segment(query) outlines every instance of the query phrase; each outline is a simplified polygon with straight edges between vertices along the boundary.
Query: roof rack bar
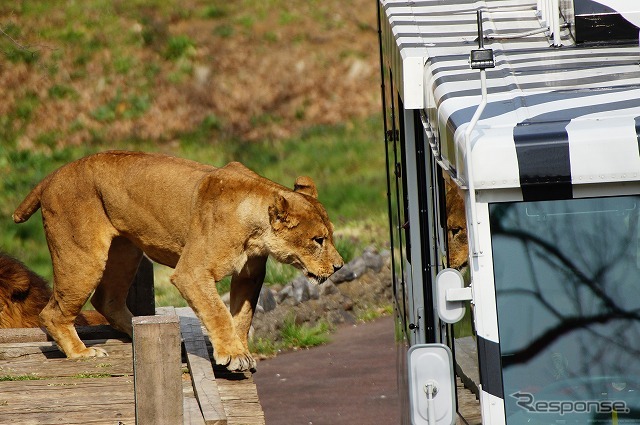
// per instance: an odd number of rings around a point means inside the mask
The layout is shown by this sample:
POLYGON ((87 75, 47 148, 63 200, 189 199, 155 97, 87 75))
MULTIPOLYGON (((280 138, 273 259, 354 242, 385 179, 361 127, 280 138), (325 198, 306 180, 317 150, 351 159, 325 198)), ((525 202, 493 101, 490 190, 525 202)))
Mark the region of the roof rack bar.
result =
POLYGON ((467 182, 470 198, 471 224, 472 237, 471 244, 471 252, 473 256, 479 256, 483 254, 479 239, 476 199, 473 167, 471 141, 471 135, 479 119, 487 104, 486 68, 493 68, 495 65, 493 53, 492 49, 484 49, 484 40, 482 16, 482 11, 478 9, 477 13, 478 35, 478 40, 479 50, 471 50, 470 59, 470 63, 471 69, 480 69, 481 90, 482 96, 481 101, 474 114, 465 131, 466 157, 466 163, 468 182, 467 182))

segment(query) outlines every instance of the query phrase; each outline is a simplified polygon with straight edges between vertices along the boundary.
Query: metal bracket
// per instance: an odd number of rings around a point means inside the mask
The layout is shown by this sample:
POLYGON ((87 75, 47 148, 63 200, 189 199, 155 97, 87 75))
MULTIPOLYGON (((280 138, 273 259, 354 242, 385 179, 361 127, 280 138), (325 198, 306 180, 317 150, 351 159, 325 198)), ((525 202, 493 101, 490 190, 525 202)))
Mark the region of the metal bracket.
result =
POLYGON ((447 302, 462 301, 469 301, 473 299, 472 288, 470 287, 463 288, 451 288, 446 290, 445 298, 447 302))

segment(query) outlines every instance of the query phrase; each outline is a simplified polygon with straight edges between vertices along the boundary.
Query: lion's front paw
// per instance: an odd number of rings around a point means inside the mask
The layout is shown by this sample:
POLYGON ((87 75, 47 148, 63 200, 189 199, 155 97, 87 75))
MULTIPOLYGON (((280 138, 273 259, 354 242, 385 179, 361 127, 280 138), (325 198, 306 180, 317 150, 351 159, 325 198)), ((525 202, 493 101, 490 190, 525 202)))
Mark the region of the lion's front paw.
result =
POLYGON ((243 352, 237 355, 225 354, 217 355, 214 349, 214 359, 216 364, 225 366, 230 371, 248 371, 256 369, 256 362, 253 358, 249 352, 243 352))
POLYGON ((227 366, 227 369, 231 371, 250 371, 256 369, 256 362, 251 355, 252 354, 246 353, 248 354, 243 354, 239 356, 233 357, 227 366))
POLYGON ((90 347, 79 351, 75 353, 71 353, 67 358, 74 359, 84 358, 99 357, 107 357, 108 355, 104 349, 96 347, 90 347))

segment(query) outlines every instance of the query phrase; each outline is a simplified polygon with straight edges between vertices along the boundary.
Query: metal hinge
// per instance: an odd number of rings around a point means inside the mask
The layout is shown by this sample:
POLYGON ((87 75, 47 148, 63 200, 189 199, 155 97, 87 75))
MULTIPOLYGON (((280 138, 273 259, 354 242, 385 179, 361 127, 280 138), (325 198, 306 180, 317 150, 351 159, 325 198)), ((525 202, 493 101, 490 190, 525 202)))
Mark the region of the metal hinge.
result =
POLYGON ((386 139, 388 142, 397 141, 399 140, 399 132, 396 128, 396 130, 387 130, 386 133, 386 139))

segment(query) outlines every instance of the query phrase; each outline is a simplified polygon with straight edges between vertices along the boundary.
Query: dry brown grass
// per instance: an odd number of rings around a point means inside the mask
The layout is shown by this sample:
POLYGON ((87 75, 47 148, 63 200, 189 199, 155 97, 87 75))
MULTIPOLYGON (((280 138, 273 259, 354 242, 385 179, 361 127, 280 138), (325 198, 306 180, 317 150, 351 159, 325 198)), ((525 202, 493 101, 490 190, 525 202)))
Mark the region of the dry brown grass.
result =
MULTIPOLYGON (((0 26, 39 55, 36 61, 14 60, 0 54, 1 115, 13 117, 4 130, 4 138, 14 138, 24 149, 47 148, 124 139, 169 141, 206 123, 219 131, 220 136, 251 140, 289 137, 305 127, 318 124, 333 124, 379 112, 377 34, 375 28, 375 5, 368 0, 340 1, 244 1, 232 2, 190 0, 183 2, 133 1, 88 2, 8 2, 0 6, 0 26), (176 37, 188 40, 192 45, 173 53, 169 52, 170 44, 176 37), (219 6, 219 13, 210 12, 219 6)), ((11 49, 10 42, 2 37, 0 49, 11 49)))

